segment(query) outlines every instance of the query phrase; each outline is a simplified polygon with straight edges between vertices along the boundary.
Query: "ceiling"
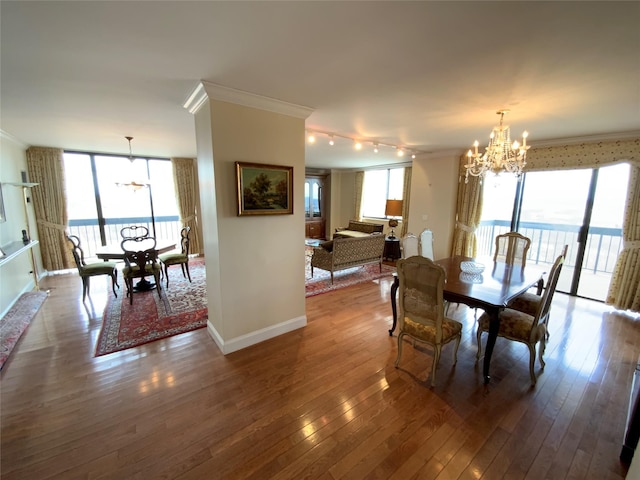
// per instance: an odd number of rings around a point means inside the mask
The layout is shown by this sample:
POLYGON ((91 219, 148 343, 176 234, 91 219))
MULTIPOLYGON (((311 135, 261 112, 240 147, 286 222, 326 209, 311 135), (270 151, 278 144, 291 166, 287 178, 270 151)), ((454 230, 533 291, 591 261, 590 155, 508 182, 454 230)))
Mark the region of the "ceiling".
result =
POLYGON ((209 1, 125 2, 1 1, 0 6, 1 25, 0 88, 0 129, 27 144, 78 150, 129 154, 125 135, 133 136, 133 154, 167 157, 196 155, 194 118, 182 105, 201 80, 315 109, 306 122, 307 128, 340 134, 332 148, 323 134, 306 151, 306 166, 330 168, 353 168, 406 161, 397 157, 393 148, 382 148, 379 154, 372 153, 371 142, 387 143, 429 153, 466 151, 476 138, 485 146, 491 129, 498 123, 497 109, 511 109, 505 123, 512 125, 512 136, 519 137, 524 129, 530 132, 528 143, 534 146, 559 139, 592 136, 612 137, 640 133, 640 2, 411 2, 389 1, 355 2, 213 2, 209 1), (353 138, 369 141, 360 152, 353 151, 353 138))

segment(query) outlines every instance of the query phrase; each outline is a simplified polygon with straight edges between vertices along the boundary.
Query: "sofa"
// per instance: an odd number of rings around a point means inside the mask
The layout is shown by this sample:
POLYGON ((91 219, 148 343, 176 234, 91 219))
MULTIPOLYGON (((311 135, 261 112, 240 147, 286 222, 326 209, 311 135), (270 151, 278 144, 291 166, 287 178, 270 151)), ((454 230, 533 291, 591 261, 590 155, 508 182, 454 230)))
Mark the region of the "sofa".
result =
POLYGON ((311 275, 313 278, 314 268, 318 268, 331 272, 331 283, 333 284, 334 276, 334 272, 345 269, 368 264, 378 263, 382 272, 382 259, 385 243, 385 236, 379 232, 372 234, 368 234, 364 237, 350 238, 339 237, 324 243, 314 248, 311 259, 311 275))
POLYGON ((337 228, 333 238, 338 238, 343 237, 352 238, 365 237, 375 233, 382 233, 383 231, 384 225, 374 223, 351 220, 348 225, 348 227, 337 228))

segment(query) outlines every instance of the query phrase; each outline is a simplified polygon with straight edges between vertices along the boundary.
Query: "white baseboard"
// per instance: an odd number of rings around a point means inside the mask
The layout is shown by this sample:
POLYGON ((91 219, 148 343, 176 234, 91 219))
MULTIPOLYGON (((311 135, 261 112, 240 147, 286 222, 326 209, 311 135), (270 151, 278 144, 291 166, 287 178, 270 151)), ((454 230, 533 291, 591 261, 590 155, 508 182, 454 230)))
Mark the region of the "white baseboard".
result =
POLYGON ((225 355, 256 344, 283 334, 304 327, 307 323, 307 319, 305 315, 268 327, 231 339, 227 341, 223 340, 211 323, 207 321, 207 331, 222 352, 225 355))
POLYGON ((30 280, 20 292, 13 300, 5 309, 1 314, 0 312, 0 319, 4 317, 15 304, 22 295, 35 289, 35 284, 34 280, 30 280))

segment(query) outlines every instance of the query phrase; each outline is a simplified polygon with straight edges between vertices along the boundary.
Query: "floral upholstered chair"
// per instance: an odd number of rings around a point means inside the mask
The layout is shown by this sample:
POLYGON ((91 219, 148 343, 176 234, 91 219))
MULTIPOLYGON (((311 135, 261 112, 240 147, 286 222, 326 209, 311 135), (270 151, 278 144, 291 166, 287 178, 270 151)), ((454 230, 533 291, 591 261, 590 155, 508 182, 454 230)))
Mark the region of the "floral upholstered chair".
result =
MULTIPOLYGON (((531 292, 525 292, 514 299, 508 306, 513 309, 532 315, 536 314, 542 303, 542 291, 539 295, 531 292)), ((566 257, 568 249, 568 245, 565 245, 561 254, 562 258, 566 260, 566 257)), ((549 337, 547 331, 547 340, 549 337)))
MULTIPOLYGON (((536 376, 534 370, 537 343, 540 343, 539 358, 542 370, 546 364, 543 359, 546 343, 551 303, 556 287, 564 257, 560 255, 556 260, 551 270, 546 288, 543 293, 540 306, 535 314, 533 315, 510 308, 506 308, 499 313, 500 321, 498 336, 511 340, 523 343, 529 348, 530 356, 529 368, 532 385, 536 383, 536 376)), ((477 338, 478 345, 477 360, 480 359, 482 350, 481 343, 482 332, 489 332, 490 316, 485 313, 478 319, 477 338)))
POLYGON ((435 376, 441 353, 442 346, 452 341, 456 342, 454 353, 454 365, 457 359, 457 352, 461 339, 462 323, 445 317, 443 293, 445 278, 445 272, 443 268, 426 257, 418 256, 413 256, 407 259, 400 259, 397 263, 397 269, 399 281, 399 326, 397 358, 395 364, 397 369, 401 358, 404 337, 408 336, 414 340, 432 345, 434 349, 434 354, 431 377, 431 386, 435 385, 435 376))
POLYGON ((496 236, 495 243, 494 262, 499 261, 514 265, 519 264, 524 268, 526 263, 527 254, 531 244, 531 240, 517 232, 510 232, 496 236))

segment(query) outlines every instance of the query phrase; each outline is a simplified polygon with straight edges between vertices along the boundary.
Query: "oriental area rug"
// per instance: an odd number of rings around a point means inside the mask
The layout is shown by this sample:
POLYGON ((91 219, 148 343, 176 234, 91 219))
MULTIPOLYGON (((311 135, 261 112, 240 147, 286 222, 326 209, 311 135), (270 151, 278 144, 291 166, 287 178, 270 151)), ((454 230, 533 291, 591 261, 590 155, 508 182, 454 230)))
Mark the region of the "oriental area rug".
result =
POLYGON ((0 368, 1 370, 18 341, 29 325, 37 313, 47 297, 46 291, 31 291, 23 294, 10 309, 0 320, 0 368))
POLYGON ((180 265, 169 267, 169 288, 166 287, 166 279, 162 281, 161 299, 156 290, 134 293, 132 305, 126 295, 126 287, 121 287, 116 298, 110 291, 103 317, 103 324, 96 347, 96 356, 104 355, 201 328, 206 326, 208 315, 207 305, 205 264, 203 256, 189 259, 189 267, 192 283, 183 277, 180 265))
POLYGON ((396 268, 393 266, 382 264, 382 273, 378 264, 372 264, 360 266, 334 272, 334 281, 332 285, 331 280, 331 276, 329 271, 314 268, 314 274, 311 278, 311 268, 310 261, 313 251, 313 247, 305 246, 305 285, 306 297, 317 295, 358 284, 372 281, 384 277, 391 276, 396 272, 396 268))

